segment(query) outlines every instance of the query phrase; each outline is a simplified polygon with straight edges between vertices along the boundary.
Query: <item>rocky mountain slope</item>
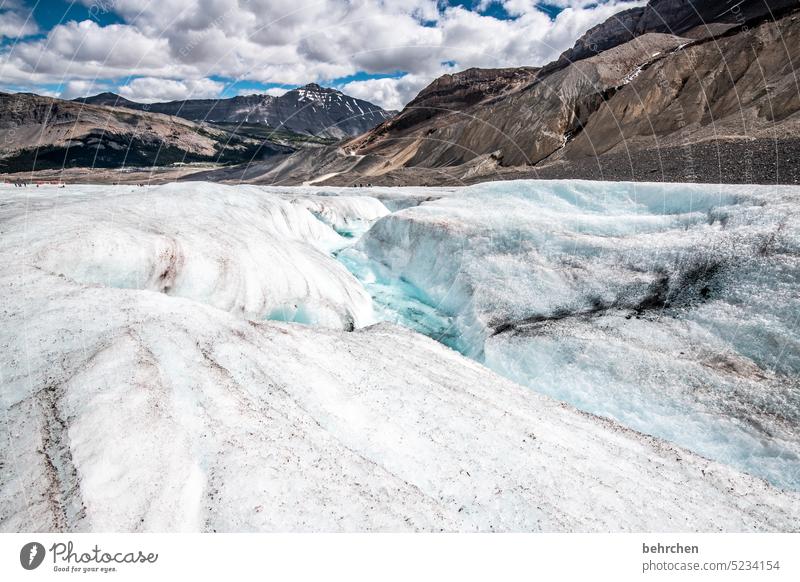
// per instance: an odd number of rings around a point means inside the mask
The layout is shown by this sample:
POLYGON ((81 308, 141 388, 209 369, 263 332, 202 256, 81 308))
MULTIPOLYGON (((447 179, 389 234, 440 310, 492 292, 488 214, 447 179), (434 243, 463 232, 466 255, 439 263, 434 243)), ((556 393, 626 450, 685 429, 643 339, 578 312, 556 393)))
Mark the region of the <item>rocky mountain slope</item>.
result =
POLYGON ((800 181, 800 167, 795 163, 800 150, 800 85, 792 64, 800 62, 800 21, 795 0, 746 0, 735 5, 719 0, 704 2, 653 0, 646 6, 624 11, 588 32, 557 60, 540 69, 470 70, 437 79, 395 117, 339 148, 311 157, 300 154, 248 167, 246 173, 227 172, 203 177, 289 184, 313 180, 331 184, 448 184, 521 177, 730 182, 793 183, 800 181))
POLYGON ((572 48, 564 52, 557 61, 551 64, 551 68, 557 68, 591 56, 629 41, 645 33, 654 32, 685 36, 696 39, 709 37, 767 16, 774 16, 783 11, 797 6, 797 0, 745 0, 740 2, 731 0, 652 0, 646 5, 625 10, 586 32, 572 48))
POLYGON ((114 168, 137 166, 149 167, 202 161, 219 162, 240 162, 294 152, 295 148, 275 140, 257 138, 204 124, 162 114, 78 103, 28 94, 0 94, 0 171, 11 172, 71 167, 114 168))
POLYGON ((261 94, 255 94, 224 99, 195 99, 147 104, 134 102, 112 93, 105 93, 76 100, 91 104, 106 105, 162 113, 196 121, 223 123, 236 123, 263 124, 273 128, 304 134, 338 139, 358 135, 389 119, 395 112, 386 111, 369 102, 346 95, 339 91, 311 83, 277 97, 261 94))

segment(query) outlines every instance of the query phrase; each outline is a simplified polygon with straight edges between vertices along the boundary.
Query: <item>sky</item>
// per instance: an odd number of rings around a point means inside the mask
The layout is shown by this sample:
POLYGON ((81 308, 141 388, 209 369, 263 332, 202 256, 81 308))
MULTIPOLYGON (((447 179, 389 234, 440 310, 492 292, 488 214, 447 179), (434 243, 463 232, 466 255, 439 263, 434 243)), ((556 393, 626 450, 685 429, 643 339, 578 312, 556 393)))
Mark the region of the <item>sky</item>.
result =
POLYGON ((645 3, 637 0, 301 0, 0 0, 0 91, 27 91, 68 99, 111 90, 135 101, 149 102, 191 98, 212 98, 254 93, 278 94, 310 82, 332 87, 390 109, 399 109, 437 76, 471 67, 537 66, 550 61, 575 42, 584 31, 620 10, 645 3))

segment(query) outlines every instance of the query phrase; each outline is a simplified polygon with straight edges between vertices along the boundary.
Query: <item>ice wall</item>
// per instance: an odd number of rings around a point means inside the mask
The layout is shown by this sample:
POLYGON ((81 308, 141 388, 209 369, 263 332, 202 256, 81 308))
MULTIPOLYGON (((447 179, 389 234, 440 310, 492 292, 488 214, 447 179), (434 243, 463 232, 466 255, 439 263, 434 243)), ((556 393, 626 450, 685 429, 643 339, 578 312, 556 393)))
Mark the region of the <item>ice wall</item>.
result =
POLYGON ((792 531, 800 528, 799 497, 673 446, 588 415, 512 383, 420 334, 384 323, 352 332, 254 320, 189 299, 136 289, 80 284, 36 268, 15 271, 0 269, 0 292, 4 298, 0 329, 2 388, 0 395, 0 531, 293 531, 792 531))
POLYGON ((368 229, 375 220, 389 214, 389 210, 378 199, 365 196, 327 196, 316 194, 299 196, 292 199, 292 203, 305 208, 321 221, 331 227, 339 234, 346 237, 352 237, 359 236, 368 229))

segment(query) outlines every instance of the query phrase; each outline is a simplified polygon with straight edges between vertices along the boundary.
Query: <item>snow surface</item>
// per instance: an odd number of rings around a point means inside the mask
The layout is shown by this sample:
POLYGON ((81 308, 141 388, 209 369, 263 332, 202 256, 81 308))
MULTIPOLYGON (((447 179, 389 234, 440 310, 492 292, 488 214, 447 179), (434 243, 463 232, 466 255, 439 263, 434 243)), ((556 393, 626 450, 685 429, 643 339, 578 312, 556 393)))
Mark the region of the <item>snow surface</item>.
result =
MULTIPOLYGON (((25 214, 8 222, 8 232, 4 233, 3 248, 23 269, 34 268, 83 284, 154 291, 194 300, 253 319, 280 319, 347 329, 373 322, 370 298, 355 279, 329 253, 348 242, 313 216, 305 207, 273 196, 265 196, 260 188, 244 186, 236 188, 206 184, 187 186, 173 184, 152 189, 121 187, 117 196, 103 196, 100 187, 71 187, 63 204, 48 198, 45 189, 39 189, 45 201, 53 203, 51 210, 25 214)), ((33 199, 19 202, 37 206, 36 191, 33 199)), ((368 207, 371 217, 376 211, 373 204, 368 207)))
POLYGON ((377 222, 355 248, 341 255, 371 261, 417 291, 440 319, 448 317, 453 329, 438 332, 446 342, 510 378, 541 392, 763 477, 780 486, 800 489, 800 320, 800 217, 800 188, 779 187, 519 181, 478 185, 392 214, 377 222))
MULTIPOLYGON (((499 185, 461 192, 427 192, 434 201, 383 216, 353 249, 332 227, 360 225, 386 213, 375 200, 394 200, 398 208, 423 201, 419 191, 408 192, 408 205, 397 192, 344 190, 341 201, 320 188, 286 189, 185 183, 151 188, 109 187, 27 188, 0 187, 0 367, 3 444, 0 453, 0 531, 739 531, 800 529, 800 497, 678 447, 576 409, 514 383, 418 332, 386 323, 359 327, 388 312, 414 314, 459 330, 464 326, 488 348, 505 335, 520 343, 526 335, 508 332, 486 342, 489 319, 544 302, 533 293, 510 300, 520 289, 504 279, 480 279, 503 263, 519 272, 537 247, 530 245, 521 259, 511 245, 520 234, 482 240, 474 231, 472 196, 484 197, 485 228, 501 222, 485 202, 501 197, 499 185), (473 320, 450 316, 429 301, 441 301, 447 276, 466 274, 448 306, 466 308, 473 320), (303 305, 308 325, 264 320, 285 304, 303 305), (342 265, 349 263, 359 277, 383 278, 387 294, 374 300, 342 265), (375 262, 378 235, 398 246, 384 266, 375 262), (460 267, 454 271, 440 255, 414 255, 447 251, 460 267), (401 272, 413 277, 392 289, 390 283, 401 272), (493 311, 483 301, 503 299, 493 311), (446 242, 466 234, 472 241, 446 242)), ((687 218, 659 220, 640 217, 623 201, 604 201, 592 223, 606 243, 625 242, 638 227, 654 236, 672 224, 696 225, 687 218), (601 218, 610 206, 619 210, 617 220, 601 218)), ((544 238, 573 237, 577 257, 597 256, 572 228, 544 238)), ((776 278, 751 281, 753 287, 770 282, 776 318, 785 300, 776 278)), ((755 226, 777 208, 740 203, 755 226)), ((583 295, 553 274, 550 282, 577 303, 583 295)), ((605 371, 586 359, 583 369, 587 386, 605 371)), ((639 342, 639 330, 619 324, 633 339, 618 339, 622 347, 639 342)), ((552 190, 551 185, 506 185, 523 192, 552 190)), ((697 327, 721 319, 712 313, 692 316, 697 327)), ((785 333, 764 318, 760 333, 785 333)), ((566 379, 578 377, 578 363, 566 362, 566 379)), ((526 221, 519 210, 507 217, 521 228, 526 221)), ((566 342, 585 335, 566 327, 566 342)), ((533 358, 526 352, 520 360, 529 372, 533 358)), ((674 341, 674 328, 664 325, 665 339, 674 341)), ((648 318, 624 320, 646 326, 648 318)))

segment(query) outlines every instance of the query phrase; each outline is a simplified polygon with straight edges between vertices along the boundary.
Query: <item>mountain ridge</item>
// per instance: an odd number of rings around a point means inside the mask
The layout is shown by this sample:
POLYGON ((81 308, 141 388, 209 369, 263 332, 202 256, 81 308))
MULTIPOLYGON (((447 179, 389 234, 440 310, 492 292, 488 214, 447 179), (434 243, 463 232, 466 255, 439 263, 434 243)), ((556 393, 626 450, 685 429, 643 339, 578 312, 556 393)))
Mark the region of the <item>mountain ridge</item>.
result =
POLYGON ((229 163, 291 153, 295 148, 275 140, 253 138, 213 126, 159 113, 82 103, 23 93, 0 93, 0 170, 8 173, 73 167, 116 168, 143 166, 160 166, 198 162, 229 163))
POLYGON ((315 83, 310 83, 277 96, 255 93, 219 99, 192 99, 147 103, 133 101, 114 93, 107 92, 73 100, 79 102, 168 114, 194 121, 217 123, 257 123, 302 134, 335 139, 340 139, 358 135, 391 117, 395 112, 385 110, 367 101, 349 96, 335 89, 323 87, 315 83))
MULTIPOLYGON (((587 31, 557 59, 541 67, 466 70, 437 77, 395 116, 385 118, 367 131, 328 146, 318 141, 314 147, 276 151, 271 155, 245 157, 240 165, 199 172, 180 178, 268 184, 379 185, 450 185, 516 178, 569 178, 631 181, 800 183, 800 85, 791 63, 800 61, 800 5, 794 0, 744 0, 734 5, 722 0, 652 0, 645 6, 625 10, 587 31)), ((274 103, 288 103, 281 117, 292 131, 312 133, 297 110, 314 113, 326 103, 341 102, 341 92, 310 84, 277 97, 254 95, 221 100, 194 100, 130 106, 166 113, 217 120, 208 114, 221 106, 240 125, 265 123, 266 117, 252 119, 254 108, 236 105, 258 99, 274 109, 274 103), (190 105, 195 111, 180 111, 190 105)), ((91 98, 119 103, 116 95, 100 95, 91 98)))

